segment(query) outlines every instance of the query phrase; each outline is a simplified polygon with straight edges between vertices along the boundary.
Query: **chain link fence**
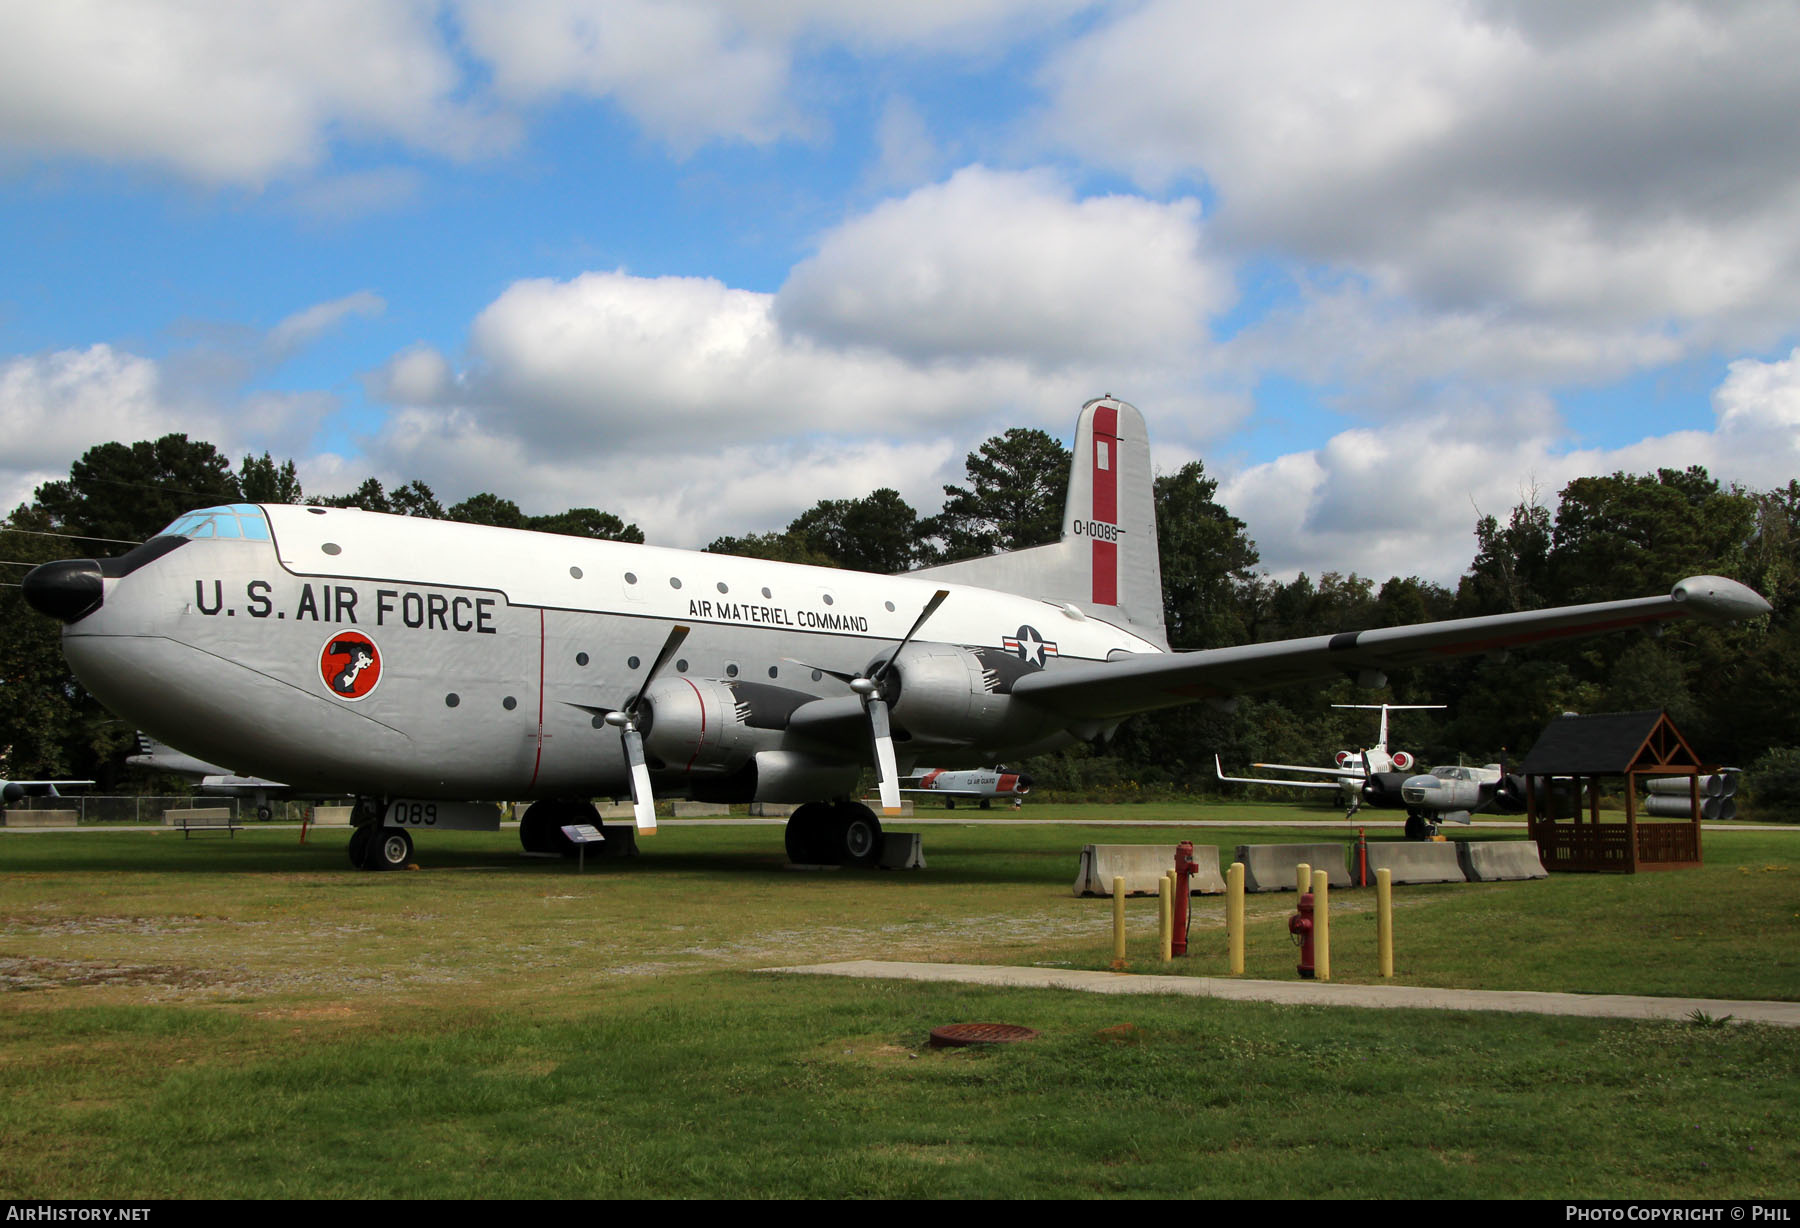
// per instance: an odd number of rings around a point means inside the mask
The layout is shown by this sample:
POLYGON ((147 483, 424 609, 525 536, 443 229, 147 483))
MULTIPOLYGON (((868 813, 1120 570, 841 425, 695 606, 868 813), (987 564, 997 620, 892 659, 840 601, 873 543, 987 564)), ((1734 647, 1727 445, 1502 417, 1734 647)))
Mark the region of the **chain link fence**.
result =
MULTIPOLYGON (((236 821, 243 824, 256 823, 260 818, 257 806, 237 797, 200 795, 172 796, 123 796, 67 795, 56 797, 34 797, 22 799, 5 807, 6 814, 27 820, 31 811, 75 811, 78 825, 114 826, 139 824, 165 826, 165 811, 184 809, 230 809, 236 821)), ((270 822, 301 822, 314 803, 271 799, 268 805, 270 822)))

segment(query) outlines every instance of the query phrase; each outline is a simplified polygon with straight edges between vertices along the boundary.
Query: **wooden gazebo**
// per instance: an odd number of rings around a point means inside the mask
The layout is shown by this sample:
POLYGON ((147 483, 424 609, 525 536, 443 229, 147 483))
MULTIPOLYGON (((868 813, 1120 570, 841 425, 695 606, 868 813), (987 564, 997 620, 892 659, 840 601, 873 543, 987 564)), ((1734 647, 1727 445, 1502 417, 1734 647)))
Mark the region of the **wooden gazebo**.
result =
POLYGON ((1549 725, 1528 754, 1520 770, 1525 779, 1529 833, 1547 870, 1634 873, 1639 871, 1698 867, 1702 864, 1699 777, 1718 769, 1703 764, 1663 710, 1641 712, 1562 716, 1549 725), (1640 817, 1638 795, 1641 779, 1662 776, 1690 776, 1691 817, 1658 820, 1640 817), (1598 783, 1609 776, 1625 778, 1625 821, 1601 821, 1598 783), (1584 819, 1581 786, 1587 786, 1587 813, 1584 819))

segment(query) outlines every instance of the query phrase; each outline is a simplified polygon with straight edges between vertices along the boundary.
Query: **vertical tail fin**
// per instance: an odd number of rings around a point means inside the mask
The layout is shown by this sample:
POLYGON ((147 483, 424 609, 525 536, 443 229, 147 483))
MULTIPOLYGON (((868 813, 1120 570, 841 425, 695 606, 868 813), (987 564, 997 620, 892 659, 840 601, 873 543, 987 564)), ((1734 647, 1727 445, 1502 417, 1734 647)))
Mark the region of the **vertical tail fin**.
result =
POLYGON ((911 574, 980 586, 1071 604, 1124 624, 1147 639, 1166 646, 1160 564, 1148 432, 1141 413, 1127 402, 1104 396, 1084 405, 1077 423, 1061 539, 1055 544, 927 568, 911 574))

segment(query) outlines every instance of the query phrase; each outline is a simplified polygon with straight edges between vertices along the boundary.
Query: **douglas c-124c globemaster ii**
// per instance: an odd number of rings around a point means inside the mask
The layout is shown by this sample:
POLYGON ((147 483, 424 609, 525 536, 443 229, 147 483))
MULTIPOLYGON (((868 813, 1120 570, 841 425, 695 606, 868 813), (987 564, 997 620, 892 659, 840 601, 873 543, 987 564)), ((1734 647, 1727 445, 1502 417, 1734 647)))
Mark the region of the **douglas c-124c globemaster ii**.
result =
POLYGON ((1166 650, 1148 433, 1136 408, 1109 397, 1088 402, 1078 420, 1062 537, 1054 544, 888 576, 322 507, 247 504, 193 512, 120 558, 46 563, 23 581, 29 602, 64 622, 64 651, 81 682, 119 716, 188 753, 307 790, 358 795, 352 860, 371 869, 405 865, 416 829, 497 825, 496 810, 469 801, 533 798, 520 832, 528 850, 556 849, 562 825, 597 821, 586 798, 631 793, 640 829, 654 829, 654 796, 799 803, 785 834, 794 860, 867 862, 879 855, 880 820, 849 797, 866 765, 876 765, 883 808, 897 810, 903 767, 978 767, 1105 736, 1130 714, 1344 673, 1378 687, 1391 667, 1680 618, 1743 619, 1770 607, 1746 586, 1712 576, 1683 580, 1666 596, 1181 653, 1166 650))

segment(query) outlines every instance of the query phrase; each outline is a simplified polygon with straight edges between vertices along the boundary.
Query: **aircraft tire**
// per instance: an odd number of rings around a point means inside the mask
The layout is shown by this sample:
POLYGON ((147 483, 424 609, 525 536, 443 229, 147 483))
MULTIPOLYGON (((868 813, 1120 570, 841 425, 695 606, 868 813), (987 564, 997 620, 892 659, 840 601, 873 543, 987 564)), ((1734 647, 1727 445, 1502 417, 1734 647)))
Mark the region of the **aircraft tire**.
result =
POLYGON ((384 828, 372 833, 367 855, 367 868, 374 870, 395 870, 404 868, 412 860, 413 844, 410 834, 402 828, 384 828))
POLYGON ((857 803, 847 803, 835 809, 831 830, 834 858, 838 863, 849 866, 874 866, 879 862, 883 842, 880 822, 871 810, 857 803))
POLYGON ((1410 840, 1425 840, 1429 833, 1430 824, 1423 818, 1417 814, 1409 813, 1406 819, 1404 831, 1405 837, 1410 840))
POLYGON ((531 804, 520 819, 519 834, 522 847, 526 852, 539 853, 558 853, 563 851, 563 841, 557 828, 562 824, 558 803, 552 799, 543 799, 531 804))
POLYGON ((358 869, 366 868, 367 853, 373 829, 370 825, 362 825, 353 828, 348 847, 348 854, 352 866, 358 869))
POLYGON ((829 808, 820 803, 806 803, 795 810, 784 829, 784 843, 789 862, 798 865, 830 864, 828 822, 831 816, 829 808))
POLYGON ((256 814, 259 821, 264 822, 269 822, 272 818, 272 807, 265 805, 257 806, 256 814))
POLYGON ((979 803, 979 808, 983 810, 987 810, 991 809, 991 799, 982 798, 979 803))

